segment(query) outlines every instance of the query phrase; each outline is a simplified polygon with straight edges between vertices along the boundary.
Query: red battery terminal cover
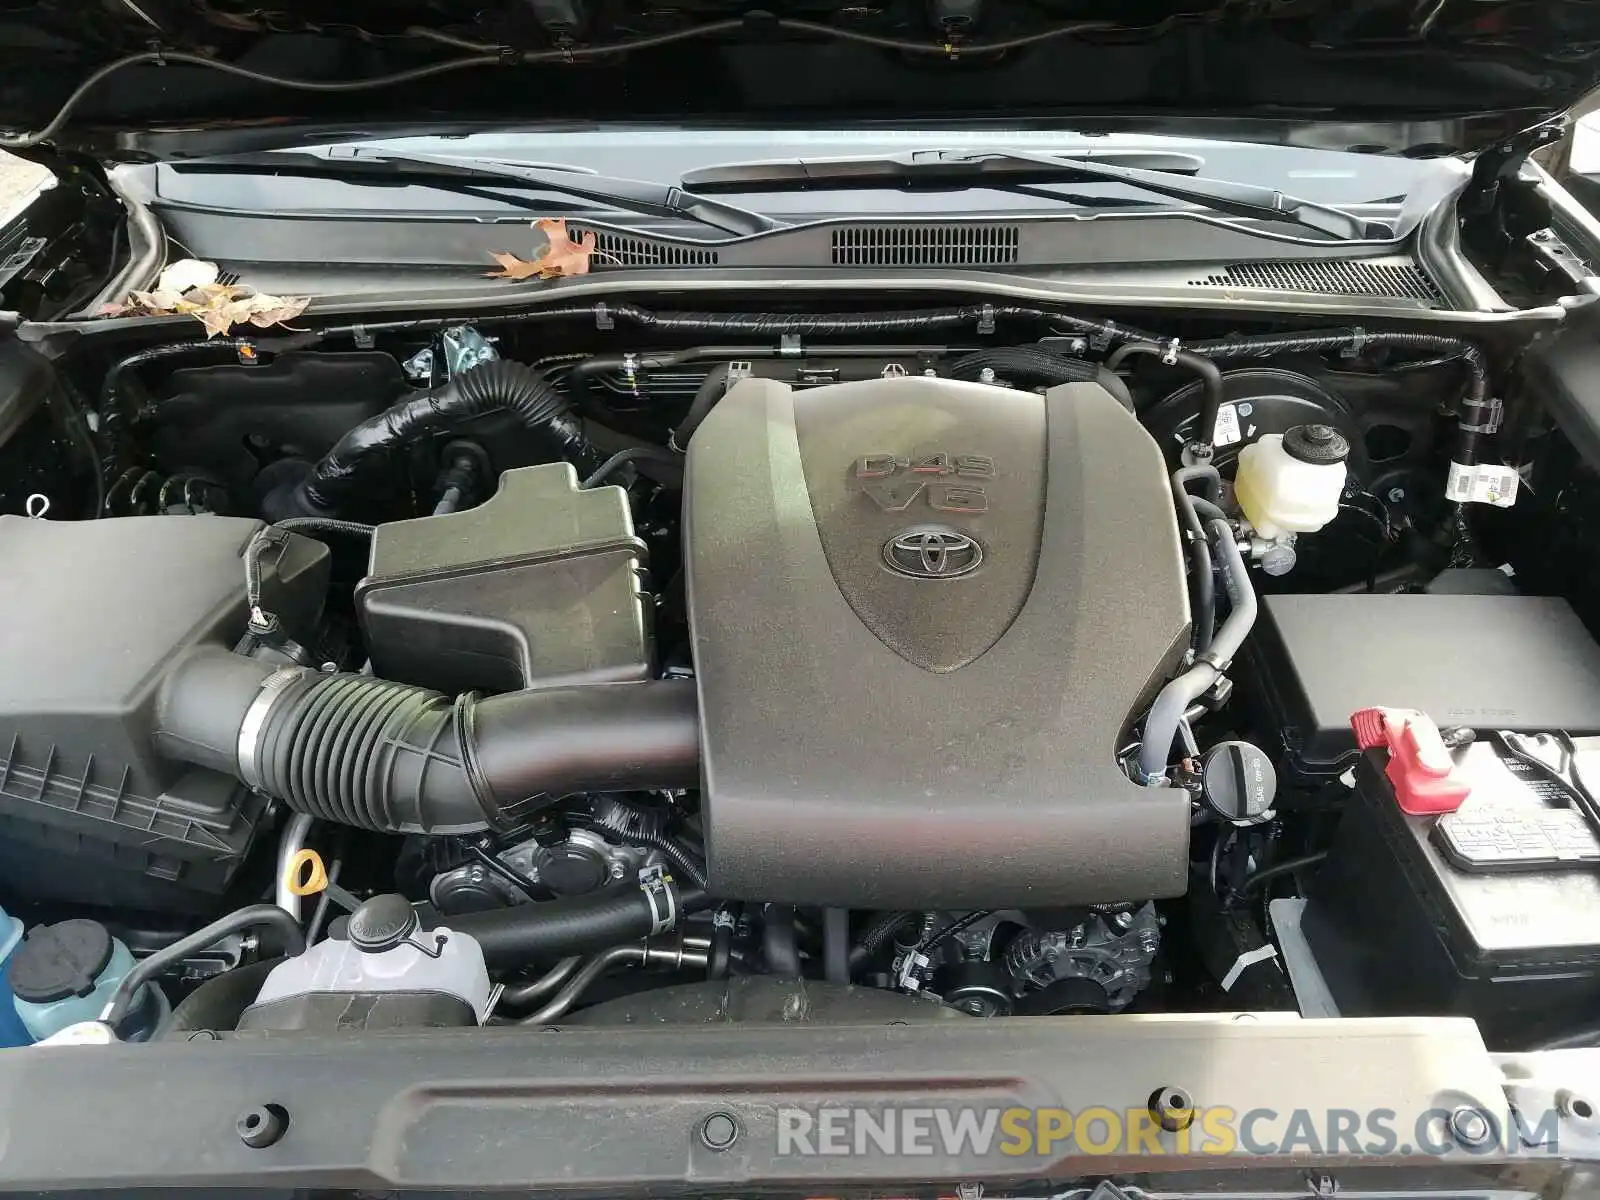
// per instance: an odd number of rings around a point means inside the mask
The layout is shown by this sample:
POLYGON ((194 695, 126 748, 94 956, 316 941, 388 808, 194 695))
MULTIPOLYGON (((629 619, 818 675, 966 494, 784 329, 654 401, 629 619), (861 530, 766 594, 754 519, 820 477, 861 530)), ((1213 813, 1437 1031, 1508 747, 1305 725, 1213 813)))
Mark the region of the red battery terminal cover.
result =
POLYGON ((1469 793, 1470 785, 1454 770, 1454 762, 1436 724, 1427 715, 1416 710, 1377 708, 1358 710, 1350 719, 1359 745, 1363 750, 1382 747, 1390 752, 1386 775, 1394 789, 1400 810, 1411 815, 1432 815, 1452 812, 1459 808, 1469 793))

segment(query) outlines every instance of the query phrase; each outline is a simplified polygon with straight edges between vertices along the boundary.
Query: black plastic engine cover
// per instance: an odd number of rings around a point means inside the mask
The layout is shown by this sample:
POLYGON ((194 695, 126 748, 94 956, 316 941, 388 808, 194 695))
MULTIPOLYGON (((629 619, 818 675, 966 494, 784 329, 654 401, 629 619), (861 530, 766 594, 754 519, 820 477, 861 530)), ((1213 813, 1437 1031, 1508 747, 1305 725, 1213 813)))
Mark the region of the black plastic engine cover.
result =
POLYGON ((685 502, 688 595, 701 706, 705 821, 711 892, 726 897, 881 908, 1043 906, 1177 895, 1185 889, 1189 810, 1186 792, 1136 787, 1116 765, 1115 752, 1134 718, 1178 663, 1190 627, 1183 564, 1165 467, 1155 441, 1097 384, 1067 384, 1044 395, 932 378, 899 377, 797 391, 773 380, 743 380, 711 411, 690 442, 685 502))

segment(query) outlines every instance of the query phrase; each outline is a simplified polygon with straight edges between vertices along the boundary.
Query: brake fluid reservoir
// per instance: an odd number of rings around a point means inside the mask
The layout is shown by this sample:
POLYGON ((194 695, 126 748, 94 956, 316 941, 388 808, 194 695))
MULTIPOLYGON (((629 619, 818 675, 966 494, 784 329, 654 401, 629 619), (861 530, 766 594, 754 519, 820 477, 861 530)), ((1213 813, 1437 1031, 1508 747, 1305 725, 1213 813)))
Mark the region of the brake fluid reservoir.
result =
POLYGON ((1294 426, 1282 434, 1267 434, 1241 450, 1235 482, 1235 495, 1238 505, 1255 532, 1271 540, 1287 533, 1306 533, 1318 531, 1336 516, 1345 483, 1350 444, 1336 429, 1323 423, 1294 426))

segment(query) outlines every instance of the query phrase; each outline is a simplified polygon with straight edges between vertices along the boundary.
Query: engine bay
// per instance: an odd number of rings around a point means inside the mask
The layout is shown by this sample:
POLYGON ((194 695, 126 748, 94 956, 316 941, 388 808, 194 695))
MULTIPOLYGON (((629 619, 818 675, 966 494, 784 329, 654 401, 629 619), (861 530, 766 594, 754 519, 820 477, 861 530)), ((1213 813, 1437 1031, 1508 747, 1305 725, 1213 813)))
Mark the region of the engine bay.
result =
POLYGON ((0 401, 30 413, 0 450, 6 465, 0 589, 0 886, 13 1045, 96 1028, 121 1040, 351 1029, 718 1019, 698 998, 755 975, 839 988, 841 1021, 1050 1015, 1242 1010, 1473 1015, 1492 1045, 1521 1050, 1580 1030, 1600 993, 1599 809, 1550 756, 1600 746, 1600 645, 1550 504, 1582 504, 1588 476, 1513 365, 1525 347, 1438 331, 1241 327, 1217 313, 1135 320, 990 304, 867 311, 670 311, 628 301, 462 320, 411 318, 247 337, 112 344, 50 358, 11 344, 0 401))

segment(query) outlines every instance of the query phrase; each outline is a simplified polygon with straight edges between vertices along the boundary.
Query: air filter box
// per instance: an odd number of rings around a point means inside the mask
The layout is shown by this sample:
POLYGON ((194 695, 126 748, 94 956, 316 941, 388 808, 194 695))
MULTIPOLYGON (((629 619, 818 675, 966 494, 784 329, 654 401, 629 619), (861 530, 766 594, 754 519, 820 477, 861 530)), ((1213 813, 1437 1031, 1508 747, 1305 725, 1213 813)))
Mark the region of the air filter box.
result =
MULTIPOLYGON (((152 910, 205 910, 226 887, 249 849, 265 805, 233 776, 164 759, 151 740, 165 683, 189 653, 234 645, 245 632, 246 606, 242 553, 261 523, 226 517, 138 517, 78 522, 0 518, 0 742, 0 892, 27 900, 62 898, 84 903, 152 910)), ((316 541, 294 536, 264 561, 263 599, 290 629, 308 628, 321 610, 328 579, 328 549, 316 541)))
POLYGON ((652 647, 646 545, 635 534, 625 491, 611 485, 582 490, 571 464, 557 463, 505 471, 496 494, 475 509, 380 525, 373 538, 368 573, 356 589, 357 608, 376 675, 449 693, 477 690, 503 692, 541 685, 640 681, 652 675, 652 647))

